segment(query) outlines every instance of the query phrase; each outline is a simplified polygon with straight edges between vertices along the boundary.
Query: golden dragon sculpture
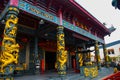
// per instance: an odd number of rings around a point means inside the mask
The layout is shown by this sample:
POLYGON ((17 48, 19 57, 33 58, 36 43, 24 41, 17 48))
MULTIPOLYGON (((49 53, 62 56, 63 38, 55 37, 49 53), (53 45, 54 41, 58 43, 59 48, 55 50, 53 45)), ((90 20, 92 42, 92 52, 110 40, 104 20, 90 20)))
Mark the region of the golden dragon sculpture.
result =
POLYGON ((66 74, 66 70, 65 72, 66 68, 67 58, 67 51, 65 49, 64 37, 64 33, 62 31, 63 29, 64 28, 60 26, 59 28, 58 26, 59 30, 57 36, 57 61, 55 65, 55 67, 60 71, 57 73, 62 74, 66 74))
POLYGON ((66 64, 67 60, 67 51, 63 51, 62 55, 58 55, 58 60, 60 63, 60 68, 63 69, 65 64, 66 64))
POLYGON ((80 67, 83 66, 83 56, 80 52, 80 54, 78 54, 79 60, 79 65, 80 67))
POLYGON ((19 46, 16 42, 15 40, 17 27, 16 28, 17 21, 18 23, 18 18, 14 15, 10 15, 6 22, 5 30, 4 31, 4 35, 1 48, 0 57, 0 64, 1 62, 0 71, 1 73, 5 73, 5 69, 9 64, 13 64, 13 63, 17 64, 18 62, 18 58, 19 46))

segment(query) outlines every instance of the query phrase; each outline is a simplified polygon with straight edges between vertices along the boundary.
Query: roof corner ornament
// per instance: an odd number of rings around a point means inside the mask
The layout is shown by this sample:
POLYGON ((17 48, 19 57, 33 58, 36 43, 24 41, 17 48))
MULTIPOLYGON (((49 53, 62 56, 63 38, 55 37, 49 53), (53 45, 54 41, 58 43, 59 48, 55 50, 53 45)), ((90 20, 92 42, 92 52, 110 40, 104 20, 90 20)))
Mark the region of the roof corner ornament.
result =
POLYGON ((115 31, 116 29, 113 25, 109 28, 108 28, 111 33, 115 31))
POLYGON ((120 0, 112 0, 112 6, 115 7, 116 10, 118 8, 120 11, 120 0))

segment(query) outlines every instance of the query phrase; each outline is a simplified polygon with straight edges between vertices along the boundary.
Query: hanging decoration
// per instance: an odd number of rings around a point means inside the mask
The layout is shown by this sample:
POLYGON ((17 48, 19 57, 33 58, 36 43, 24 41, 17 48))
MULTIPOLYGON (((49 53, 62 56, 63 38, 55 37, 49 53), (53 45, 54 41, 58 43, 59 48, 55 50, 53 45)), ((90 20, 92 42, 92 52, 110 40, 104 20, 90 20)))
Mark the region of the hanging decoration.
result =
POLYGON ((27 38, 22 38, 21 41, 25 43, 29 41, 28 40, 27 38))

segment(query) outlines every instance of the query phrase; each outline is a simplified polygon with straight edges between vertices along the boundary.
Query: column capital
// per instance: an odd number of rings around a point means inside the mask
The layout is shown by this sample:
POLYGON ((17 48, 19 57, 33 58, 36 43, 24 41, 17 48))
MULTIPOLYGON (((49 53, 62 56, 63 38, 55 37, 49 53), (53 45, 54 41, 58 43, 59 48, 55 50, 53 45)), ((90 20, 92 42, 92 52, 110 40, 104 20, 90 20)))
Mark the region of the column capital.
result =
POLYGON ((60 25, 56 28, 58 29, 62 29, 63 31, 64 27, 60 25))

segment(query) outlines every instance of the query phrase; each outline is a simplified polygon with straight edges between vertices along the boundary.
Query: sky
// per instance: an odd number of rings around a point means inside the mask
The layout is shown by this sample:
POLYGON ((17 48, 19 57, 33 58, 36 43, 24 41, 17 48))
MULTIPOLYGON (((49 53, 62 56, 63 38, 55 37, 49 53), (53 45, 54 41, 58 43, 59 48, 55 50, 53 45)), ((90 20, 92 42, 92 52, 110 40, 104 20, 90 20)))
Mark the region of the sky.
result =
POLYGON ((105 36, 105 42, 106 44, 109 43, 119 40, 120 40, 120 10, 114 8, 111 3, 113 1, 111 0, 74 0, 77 2, 85 9, 96 18, 102 23, 106 23, 106 27, 109 28, 113 25, 116 29, 113 33, 110 34, 110 36, 105 36))

